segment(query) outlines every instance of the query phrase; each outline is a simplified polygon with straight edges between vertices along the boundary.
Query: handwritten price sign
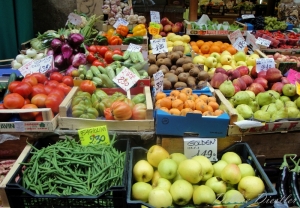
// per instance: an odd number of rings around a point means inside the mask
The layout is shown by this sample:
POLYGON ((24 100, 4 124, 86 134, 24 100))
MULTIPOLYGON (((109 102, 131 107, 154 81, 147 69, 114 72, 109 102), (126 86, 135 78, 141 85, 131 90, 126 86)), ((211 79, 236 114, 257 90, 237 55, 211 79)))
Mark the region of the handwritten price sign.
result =
POLYGON ((258 37, 257 41, 256 39, 256 44, 261 45, 267 47, 269 47, 271 43, 271 41, 260 37, 258 37))
POLYGON ((79 140, 80 138, 81 145, 85 146, 89 144, 110 144, 110 139, 108 133, 107 126, 105 125, 103 126, 99 126, 90 128, 86 128, 78 130, 79 140))
POLYGON ((142 46, 130 43, 127 49, 128 51, 135 52, 139 52, 141 50, 142 46))
POLYGON ((166 42, 166 38, 161 38, 159 39, 154 39, 150 40, 152 48, 152 53, 155 54, 163 53, 168 52, 167 44, 166 42))
POLYGON ((238 38, 243 38, 243 36, 240 30, 239 29, 235 31, 228 35, 228 39, 230 40, 231 44, 234 44, 238 38))
POLYGON ((127 92, 139 79, 139 77, 137 76, 131 71, 127 68, 124 68, 113 80, 116 84, 120 86, 121 88, 127 92))
POLYGON ((273 58, 260 58, 256 59, 256 71, 258 72, 262 71, 266 71, 270 68, 275 68, 275 62, 273 58))
POLYGON ((113 26, 115 28, 116 28, 120 25, 128 26, 127 25, 129 24, 125 19, 119 18, 118 19, 113 26))
POLYGON ((247 44, 244 38, 239 37, 238 39, 237 37, 237 39, 233 45, 233 47, 237 49, 239 51, 243 51, 246 46, 247 48, 247 44))
POLYGON ((160 13, 156 11, 150 11, 151 22, 160 23, 160 13))
POLYGON ((40 73, 44 73, 51 69, 52 69, 53 65, 53 57, 51 54, 50 56, 46 56, 45 58, 38 60, 34 61, 32 65, 31 66, 31 73, 39 72, 40 73))
POLYGON ((163 90, 163 81, 164 75, 162 71, 158 71, 157 73, 153 74, 155 89, 155 94, 159 92, 162 92, 163 90))

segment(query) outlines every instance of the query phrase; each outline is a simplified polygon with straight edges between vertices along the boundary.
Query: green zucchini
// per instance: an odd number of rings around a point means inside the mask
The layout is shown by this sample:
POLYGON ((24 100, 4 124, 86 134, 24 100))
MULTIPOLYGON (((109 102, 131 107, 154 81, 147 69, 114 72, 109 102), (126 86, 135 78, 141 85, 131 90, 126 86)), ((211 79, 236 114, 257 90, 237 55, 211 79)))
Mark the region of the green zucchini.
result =
MULTIPOLYGON (((8 86, 9 86, 10 83, 14 81, 16 81, 17 78, 16 73, 11 73, 8 80, 7 85, 8 86)), ((4 97, 11 92, 9 90, 8 88, 7 86, 7 88, 5 92, 3 97, 4 97)))

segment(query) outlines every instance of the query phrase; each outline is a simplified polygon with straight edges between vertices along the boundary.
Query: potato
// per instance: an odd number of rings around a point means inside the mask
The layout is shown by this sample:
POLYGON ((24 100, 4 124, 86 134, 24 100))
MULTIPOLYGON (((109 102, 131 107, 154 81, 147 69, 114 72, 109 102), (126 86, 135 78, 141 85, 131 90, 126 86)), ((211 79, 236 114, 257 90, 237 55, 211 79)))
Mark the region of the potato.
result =
POLYGON ((170 81, 166 79, 163 79, 163 89, 166 90, 170 90, 172 87, 172 85, 170 81))
POLYGON ((161 53, 157 55, 156 59, 162 58, 164 58, 162 59, 167 58, 167 53, 161 53))
POLYGON ((179 53, 175 52, 172 52, 170 56, 170 58, 172 62, 172 63, 176 63, 176 62, 180 57, 179 53))
POLYGON ((148 73, 151 78, 153 75, 154 74, 159 70, 159 67, 155 64, 151 64, 148 69, 148 73))
POLYGON ((184 73, 180 73, 178 76, 178 80, 181 82, 187 82, 187 78, 189 77, 189 73, 188 73, 182 72, 184 73))
POLYGON ((196 87, 196 78, 192 76, 190 76, 187 78, 187 82, 186 82, 188 87, 192 88, 193 89, 197 88, 196 87))
POLYGON ((192 63, 186 63, 182 65, 182 67, 184 70, 184 72, 188 72, 193 68, 196 66, 192 63))
POLYGON ((172 65, 171 59, 167 58, 165 58, 164 61, 164 65, 165 65, 170 68, 172 65))
POLYGON ((184 82, 176 82, 174 85, 174 87, 175 89, 180 88, 186 88, 187 86, 188 85, 184 82))
POLYGON ((151 64, 155 64, 156 62, 156 55, 152 54, 148 55, 148 60, 149 58, 148 62, 151 64))
POLYGON ((181 67, 177 67, 175 71, 175 74, 178 75, 179 75, 179 74, 184 72, 184 69, 181 67))
POLYGON ((190 70, 189 71, 190 76, 197 77, 199 72, 200 72, 200 69, 196 66, 195 66, 190 70))
POLYGON ((163 72, 165 75, 168 71, 169 73, 169 68, 165 65, 161 65, 159 68, 159 70, 163 71, 163 72))
POLYGON ((159 68, 161 65, 165 65, 164 60, 164 58, 159 58, 158 60, 157 58, 156 64, 159 68))

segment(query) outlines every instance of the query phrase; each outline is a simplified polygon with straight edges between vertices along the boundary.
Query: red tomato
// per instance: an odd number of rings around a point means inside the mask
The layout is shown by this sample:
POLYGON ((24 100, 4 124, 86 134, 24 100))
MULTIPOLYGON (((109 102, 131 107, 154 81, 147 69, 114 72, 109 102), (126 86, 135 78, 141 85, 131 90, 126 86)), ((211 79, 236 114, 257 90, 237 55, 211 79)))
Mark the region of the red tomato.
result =
POLYGON ((25 98, 24 101, 25 99, 24 104, 24 105, 28 104, 32 103, 31 102, 29 98, 25 98))
POLYGON ((43 121, 43 117, 41 112, 40 111, 36 117, 35 116, 35 121, 43 121))
POLYGON ((47 107, 45 105, 45 101, 47 97, 47 95, 45 94, 37 94, 31 98, 31 103, 34 104, 39 108, 43 108, 47 107))
POLYGON ((64 76, 62 79, 62 83, 63 83, 71 87, 75 86, 74 85, 73 77, 71 76, 64 76))
POLYGON ((61 82, 63 77, 64 76, 60 73, 58 72, 54 72, 50 74, 50 80, 57 80, 55 81, 61 82))
MULTIPOLYGON (((10 113, 1 113, 0 116, 0 122, 8 121, 11 115, 10 113)), ((6 109, 3 103, 0 103, 0 112, 2 109, 6 109)))
POLYGON ((24 105, 25 100, 24 99, 20 94, 16 93, 11 93, 9 94, 8 94, 4 97, 3 102, 5 108, 10 109, 19 109, 23 107, 24 105))
POLYGON ((20 83, 22 82, 20 81, 13 81, 9 84, 8 89, 10 92, 13 92, 14 88, 20 83))
POLYGON ((98 51, 101 56, 104 57, 105 57, 105 53, 108 51, 110 51, 110 49, 106 46, 101 46, 101 47, 98 51))
POLYGON ((56 88, 62 90, 63 91, 65 96, 69 93, 72 88, 69 86, 63 83, 59 83, 58 87, 56 88))
POLYGON ((106 108, 104 111, 104 115, 106 120, 115 120, 111 110, 110 108, 106 108))
POLYGON ((36 85, 32 87, 31 97, 35 96, 37 94, 46 94, 46 92, 44 88, 44 85, 39 83, 39 84, 36 85))
POLYGON ((109 64, 113 62, 113 60, 112 56, 114 55, 112 51, 107 51, 104 56, 105 61, 109 64))
POLYGON ((59 106, 60 104, 63 100, 64 99, 57 94, 53 93, 52 94, 50 93, 47 97, 46 102, 45 100, 45 104, 47 108, 51 108, 52 112, 55 114, 57 114, 59 111, 59 106))
POLYGON ((36 72, 36 73, 31 74, 31 76, 35 77, 37 79, 38 83, 44 84, 48 79, 47 78, 44 74, 36 72))
POLYGON ((48 95, 50 93, 53 88, 54 87, 48 86, 50 85, 46 85, 44 86, 45 94, 48 95))
POLYGON ((55 94, 59 95, 62 99, 65 97, 64 91, 60 89, 56 88, 53 88, 48 95, 53 94, 55 94))
POLYGON ((16 86, 14 88, 12 92, 15 93, 17 93, 25 98, 29 97, 32 91, 32 87, 29 83, 25 82, 22 82, 20 83, 16 86))
POLYGON ((89 92, 91 95, 96 89, 96 87, 94 83, 90 80, 83 80, 80 85, 80 89, 85 92, 89 92))
POLYGON ((116 50, 113 50, 113 54, 116 54, 123 55, 122 51, 118 49, 114 49, 116 50))
POLYGON ((97 57, 95 57, 95 53, 93 52, 89 52, 89 55, 87 56, 87 60, 89 63, 93 63, 96 59, 97 61, 97 57))
POLYGON ((100 66, 104 67, 107 65, 103 62, 98 60, 96 60, 92 62, 92 65, 95 66, 100 66))
POLYGON ((45 84, 54 88, 56 88, 58 86, 59 82, 55 80, 48 80, 48 82, 47 80, 45 84))
POLYGON ((23 78, 22 82, 24 82, 28 83, 32 86, 39 84, 38 83, 38 81, 36 77, 32 76, 25 76, 27 77, 23 78))
MULTIPOLYGON (((31 112, 29 113, 19 113, 20 117, 22 121, 31 121, 35 120, 35 118, 38 114, 40 112, 31 112)), ((36 105, 32 104, 26 104, 21 108, 24 109, 38 109, 38 107, 36 105)))
POLYGON ((97 52, 97 47, 95 45, 91 45, 90 47, 89 45, 88 51, 91 52, 95 52, 93 53, 97 52))

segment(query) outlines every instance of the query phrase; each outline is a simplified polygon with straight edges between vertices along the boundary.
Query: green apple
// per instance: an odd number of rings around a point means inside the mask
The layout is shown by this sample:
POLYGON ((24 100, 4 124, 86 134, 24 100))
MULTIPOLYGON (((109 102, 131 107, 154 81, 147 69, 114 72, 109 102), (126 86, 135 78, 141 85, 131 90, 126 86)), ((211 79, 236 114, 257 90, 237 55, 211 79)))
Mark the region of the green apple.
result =
POLYGON ((171 186, 171 182, 167 179, 163 178, 159 178, 157 184, 158 185, 154 188, 158 187, 163 188, 169 191, 171 186))
POLYGON ((251 58, 249 57, 256 59, 260 58, 260 56, 258 54, 254 53, 253 53, 248 57, 251 58))
POLYGON ((234 60, 238 62, 239 61, 244 61, 245 63, 247 56, 246 58, 246 53, 243 51, 238 51, 234 56, 234 60))
POLYGON ((240 181, 238 185, 238 189, 247 200, 249 200, 253 199, 257 197, 262 193, 264 192, 265 186, 261 178, 260 178, 256 176, 244 176, 240 181))
POLYGON ((219 160, 219 161, 213 164, 214 172, 213 176, 217 176, 220 177, 221 175, 221 173, 224 167, 228 164, 227 162, 223 160, 219 160))
POLYGON ((224 194, 226 192, 227 188, 227 186, 225 182, 219 177, 213 177, 209 179, 205 182, 205 185, 211 188, 212 188, 213 191, 217 194, 224 194))
POLYGON ((241 164, 242 162, 241 158, 240 157, 237 153, 233 152, 227 152, 223 154, 221 158, 221 160, 223 160, 227 162, 228 164, 233 163, 237 165, 241 164))
POLYGON ((181 161, 182 163, 182 161, 187 159, 187 158, 184 154, 180 153, 172 153, 170 156, 170 158, 176 162, 178 166, 181 161))
POLYGON ((244 196, 238 191, 236 190, 228 190, 224 195, 222 201, 222 205, 227 208, 231 208, 240 207, 243 203, 244 205, 245 200, 244 196))
POLYGON ((172 179, 176 176, 177 172, 178 165, 177 164, 174 160, 167 158, 168 159, 164 159, 159 163, 158 167, 158 171, 161 177, 164 178, 171 180, 172 179))
POLYGON ((147 202, 148 200, 149 194, 152 189, 152 187, 149 183, 143 182, 137 182, 132 185, 132 198, 136 200, 140 200, 144 202, 147 202))
POLYGON ((221 67, 227 71, 233 69, 235 69, 230 65, 224 65, 221 67))
POLYGON ((282 87, 282 91, 283 95, 291 97, 295 95, 296 95, 296 86, 293 84, 286 84, 282 87))
POLYGON ((153 174, 153 176, 151 180, 152 187, 155 188, 157 185, 158 179, 162 177, 160 175, 158 171, 159 170, 155 170, 153 174))
POLYGON ((139 182, 148 182, 152 179, 154 171, 153 167, 151 165, 148 161, 144 160, 140 160, 134 165, 133 170, 133 175, 136 181, 139 182))
POLYGON ((182 161, 179 165, 178 169, 178 173, 180 174, 182 178, 193 184, 195 184, 199 182, 202 178, 202 167, 200 163, 195 160, 189 159, 182 161))
POLYGON ((193 202, 195 205, 206 204, 213 204, 216 199, 216 196, 213 190, 209 187, 205 185, 201 185, 195 189, 193 193, 193 202))
POLYGON ((175 204, 180 205, 184 205, 188 204, 191 199, 193 195, 193 187, 190 183, 185 180, 181 179, 183 180, 178 180, 176 181, 171 185, 170 192, 171 195, 175 204))
POLYGON ((161 188, 155 188, 151 190, 149 194, 148 203, 154 207, 168 207, 172 205, 172 197, 168 190, 161 188))
POLYGON ((223 55, 231 55, 231 53, 229 51, 225 50, 221 53, 221 57, 223 55))
POLYGON ((233 58, 231 54, 223 54, 225 55, 221 55, 220 58, 220 63, 223 65, 230 65, 233 59, 233 58))
POLYGON ((250 164, 246 163, 241 163, 243 164, 239 164, 238 166, 241 172, 241 174, 242 178, 246 176, 255 176, 255 172, 253 168, 250 164))
POLYGON ((215 68, 218 62, 216 58, 214 57, 207 57, 205 61, 205 65, 209 68, 215 68))
POLYGON ((168 152, 162 147, 158 145, 152 145, 148 151, 147 154, 147 160, 152 166, 157 167, 161 160, 165 159, 166 158, 170 158, 170 156, 168 152))
POLYGON ((249 56, 246 61, 247 66, 256 66, 256 58, 249 56))
POLYGON ((183 179, 179 173, 178 172, 177 170, 177 175, 174 177, 172 181, 175 182, 177 180, 183 179))
POLYGON ((191 159, 195 160, 201 164, 203 177, 202 177, 201 181, 206 181, 213 176, 214 169, 210 160, 206 157, 202 155, 197 155, 199 156, 195 156, 191 159))
POLYGON ((246 62, 244 61, 238 61, 236 64, 237 68, 239 66, 247 66, 246 62))
POLYGON ((210 54, 211 57, 215 57, 216 58, 219 63, 220 61, 220 56, 222 55, 218 54, 220 53, 214 52, 210 54))
POLYGON ((232 163, 225 166, 221 173, 221 177, 224 182, 231 184, 238 184, 241 179, 241 172, 238 166, 238 165, 232 163))
POLYGON ((206 57, 205 57, 201 55, 198 55, 193 58, 193 63, 196 64, 205 64, 206 57))
POLYGON ((222 64, 219 62, 218 61, 216 68, 222 68, 222 64))

